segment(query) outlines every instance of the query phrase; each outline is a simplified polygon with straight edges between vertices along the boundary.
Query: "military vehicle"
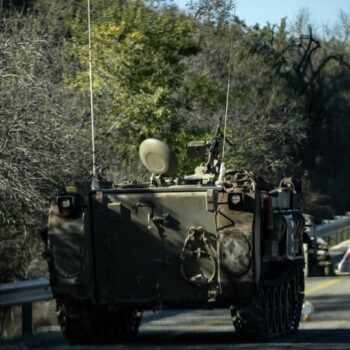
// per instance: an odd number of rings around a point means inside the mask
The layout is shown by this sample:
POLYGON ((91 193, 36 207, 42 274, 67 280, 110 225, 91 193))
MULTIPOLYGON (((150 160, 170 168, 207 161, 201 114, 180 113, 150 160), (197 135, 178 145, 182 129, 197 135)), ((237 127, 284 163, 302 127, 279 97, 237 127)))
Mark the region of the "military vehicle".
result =
POLYGON ((297 331, 299 324, 304 294, 304 277, 302 197, 300 182, 293 178, 284 178, 275 189, 261 179, 246 171, 225 170, 218 158, 218 146, 220 139, 217 134, 210 142, 196 141, 188 144, 188 155, 195 156, 208 152, 208 160, 197 167, 193 175, 176 177, 177 160, 174 154, 164 142, 156 139, 147 139, 140 146, 141 161, 153 175, 148 183, 129 182, 118 185, 103 181, 84 183, 77 182, 62 188, 52 202, 49 213, 46 249, 52 292, 57 301, 58 319, 64 333, 71 343, 116 341, 136 335, 144 310, 225 308, 231 313, 234 328, 244 340, 265 340, 297 331))

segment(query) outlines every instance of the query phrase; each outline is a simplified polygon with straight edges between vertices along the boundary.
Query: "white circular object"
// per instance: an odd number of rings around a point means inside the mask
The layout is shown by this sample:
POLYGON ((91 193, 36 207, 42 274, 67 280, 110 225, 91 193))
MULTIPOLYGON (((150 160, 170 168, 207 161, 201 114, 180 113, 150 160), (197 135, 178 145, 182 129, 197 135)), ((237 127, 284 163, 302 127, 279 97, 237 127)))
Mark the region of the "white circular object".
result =
POLYGON ((145 140, 141 143, 139 151, 141 160, 143 164, 149 171, 158 175, 163 175, 172 176, 176 174, 178 167, 178 162, 175 154, 168 146, 165 142, 152 138, 150 138, 145 140))

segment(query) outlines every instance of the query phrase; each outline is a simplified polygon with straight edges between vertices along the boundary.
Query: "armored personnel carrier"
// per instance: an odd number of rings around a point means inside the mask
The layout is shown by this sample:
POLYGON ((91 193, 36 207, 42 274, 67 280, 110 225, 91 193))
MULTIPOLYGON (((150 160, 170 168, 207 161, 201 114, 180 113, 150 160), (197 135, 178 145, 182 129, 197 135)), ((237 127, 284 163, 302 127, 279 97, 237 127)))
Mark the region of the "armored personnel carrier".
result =
POLYGON ((127 183, 119 185, 101 181, 97 183, 74 183, 61 190, 52 202, 49 214, 46 246, 52 292, 57 301, 59 322, 66 337, 73 343, 116 341, 136 335, 144 311, 164 309, 224 308, 231 312, 234 328, 242 338, 249 340, 264 340, 294 332, 298 328, 304 293, 303 256, 302 252, 304 221, 302 214, 302 196, 300 183, 295 178, 285 178, 274 188, 246 171, 224 170, 217 157, 217 138, 209 142, 193 142, 188 145, 188 155, 197 155, 206 150, 209 154, 208 161, 197 167, 194 175, 175 178, 177 159, 165 143, 156 139, 147 139, 140 145, 141 160, 153 175, 148 183, 127 183))

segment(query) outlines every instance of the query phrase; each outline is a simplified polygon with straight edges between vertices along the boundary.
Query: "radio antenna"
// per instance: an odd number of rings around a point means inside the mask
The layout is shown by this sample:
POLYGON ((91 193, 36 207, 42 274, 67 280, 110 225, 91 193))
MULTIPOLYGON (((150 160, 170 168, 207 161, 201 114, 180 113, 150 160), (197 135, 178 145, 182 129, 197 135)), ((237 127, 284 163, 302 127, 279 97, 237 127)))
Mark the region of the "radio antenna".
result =
MULTIPOLYGON (((226 102, 225 106, 224 125, 223 140, 222 155, 222 159, 221 163, 224 163, 225 149, 226 140, 227 120, 228 116, 229 98, 230 91, 231 75, 231 62, 232 58, 233 40, 233 26, 230 40, 229 56, 228 65, 228 76, 226 94, 226 102)), ((232 4, 234 7, 233 19, 235 20, 236 14, 237 0, 234 0, 232 4)))
POLYGON ((88 10, 88 40, 89 62, 89 76, 90 98, 90 109, 91 123, 92 155, 92 168, 93 182, 91 182, 94 183, 94 179, 96 181, 96 166, 95 143, 95 138, 94 115, 94 110, 93 93, 93 89, 92 66, 92 56, 91 33, 91 11, 90 0, 87 0, 88 10))

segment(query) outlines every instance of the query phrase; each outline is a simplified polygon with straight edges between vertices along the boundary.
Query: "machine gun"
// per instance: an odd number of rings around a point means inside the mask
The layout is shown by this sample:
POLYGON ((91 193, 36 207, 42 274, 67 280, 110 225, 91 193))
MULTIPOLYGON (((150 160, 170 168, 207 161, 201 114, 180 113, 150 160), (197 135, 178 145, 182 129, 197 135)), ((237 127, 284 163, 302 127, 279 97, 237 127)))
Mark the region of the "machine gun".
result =
POLYGON ((208 160, 206 164, 208 173, 209 172, 218 173, 218 164, 214 164, 214 160, 218 158, 219 148, 223 135, 221 131, 221 124, 222 116, 220 116, 219 119, 214 136, 210 141, 209 144, 210 145, 209 149, 208 160))

